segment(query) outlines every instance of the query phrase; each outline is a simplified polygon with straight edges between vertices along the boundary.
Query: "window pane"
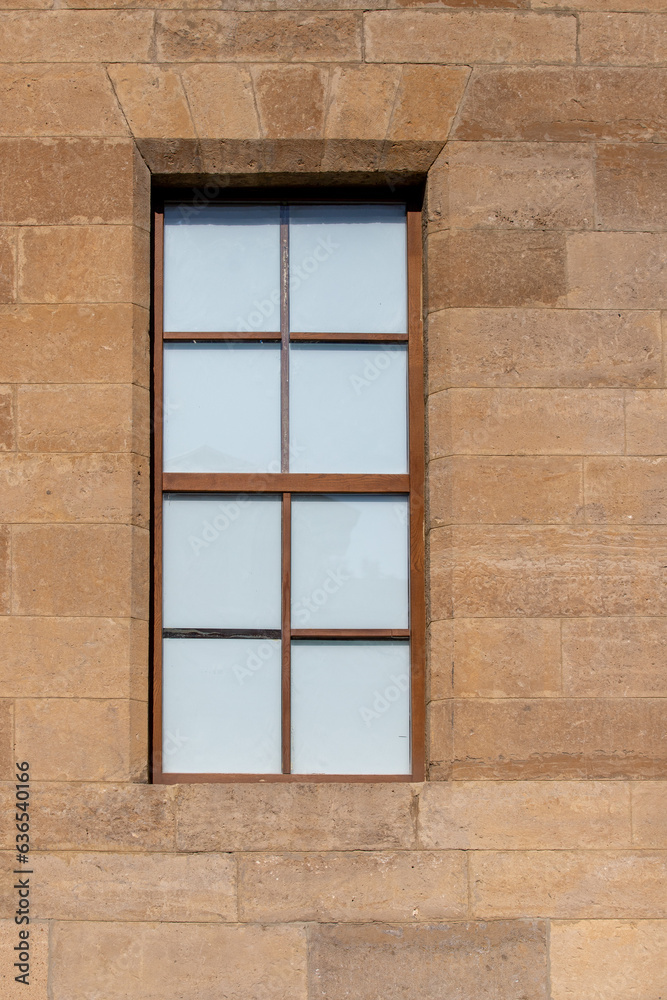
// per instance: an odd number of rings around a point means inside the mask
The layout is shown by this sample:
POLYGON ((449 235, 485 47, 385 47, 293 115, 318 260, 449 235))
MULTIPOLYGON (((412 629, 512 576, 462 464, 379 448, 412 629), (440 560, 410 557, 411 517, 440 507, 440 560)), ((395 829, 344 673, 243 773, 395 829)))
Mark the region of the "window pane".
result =
POLYGON ((369 642, 332 642, 300 641, 292 643, 292 684, 291 707, 292 729, 292 772, 304 774, 410 774, 410 724, 409 720, 410 688, 409 643, 397 641, 369 642))
POLYGON ((201 206, 176 205, 165 207, 164 270, 164 330, 177 332, 236 331, 278 331, 280 327, 279 291, 280 287, 280 210, 278 206, 201 206))
POLYGON ((235 472, 280 471, 280 346, 271 344, 177 344, 164 344, 164 470, 192 472, 235 472))
POLYGON ((292 627, 300 628, 408 628, 408 500, 398 496, 378 497, 337 495, 320 498, 292 498, 292 627))
POLYGON ((281 643, 275 640, 221 639, 166 639, 163 643, 163 766, 164 772, 277 773, 281 770, 281 643))
POLYGON ((165 496, 163 510, 163 623, 165 628, 212 627, 253 628, 279 628, 281 623, 281 500, 276 497, 248 497, 218 494, 204 499, 197 496, 172 494, 165 496))
POLYGON ((406 350, 403 346, 321 345, 292 345, 290 352, 290 471, 301 473, 320 472, 341 473, 407 473, 407 389, 406 350))
POLYGON ((299 206, 290 208, 290 328, 299 332, 405 332, 407 328, 406 274, 407 268, 405 206, 331 205, 327 206, 299 206))

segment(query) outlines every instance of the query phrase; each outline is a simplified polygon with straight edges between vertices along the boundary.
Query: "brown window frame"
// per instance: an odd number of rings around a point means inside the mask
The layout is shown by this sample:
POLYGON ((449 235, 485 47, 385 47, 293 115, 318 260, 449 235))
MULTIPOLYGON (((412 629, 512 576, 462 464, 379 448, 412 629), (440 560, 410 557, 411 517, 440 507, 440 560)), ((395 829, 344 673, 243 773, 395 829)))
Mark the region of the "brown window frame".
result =
MULTIPOLYGON (((342 188, 337 192, 240 191, 210 200, 206 204, 277 204, 281 206, 281 269, 280 332, 174 333, 163 329, 164 204, 202 204, 195 191, 159 191, 153 201, 153 309, 152 313, 153 371, 152 608, 152 782, 162 784, 216 782, 388 782, 423 781, 425 772, 425 543, 424 496, 425 468, 422 294, 422 225, 421 194, 412 192, 391 197, 369 190, 352 191, 342 188), (235 773, 165 773, 162 769, 162 565, 162 509, 164 493, 282 494, 282 685, 282 774, 235 773), (408 358, 408 473, 402 475, 261 473, 163 473, 163 344, 171 342, 249 342, 259 340, 281 344, 281 418, 282 470, 288 463, 288 353, 290 340, 304 342, 361 343, 407 343, 408 358), (291 747, 290 676, 291 639, 409 639, 411 671, 410 721, 412 770, 410 774, 362 774, 346 775, 289 773, 291 747), (409 502, 409 628, 405 630, 291 629, 290 540, 291 494, 404 494, 409 502), (288 204, 348 204, 356 202, 406 205, 408 334, 289 334, 288 226, 285 208, 288 204)), ((239 635, 276 638, 275 630, 206 629, 186 631, 227 636, 239 635)), ((183 630, 167 630, 172 637, 183 630)))

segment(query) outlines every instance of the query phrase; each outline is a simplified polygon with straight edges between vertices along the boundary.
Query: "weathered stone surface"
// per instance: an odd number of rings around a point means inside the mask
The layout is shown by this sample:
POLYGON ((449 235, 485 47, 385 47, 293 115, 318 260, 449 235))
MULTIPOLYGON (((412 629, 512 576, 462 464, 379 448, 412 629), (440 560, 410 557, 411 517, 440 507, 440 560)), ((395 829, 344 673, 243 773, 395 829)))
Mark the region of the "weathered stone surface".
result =
POLYGON ((147 556, 147 534, 144 530, 123 525, 36 525, 14 526, 12 548, 12 610, 14 614, 31 615, 129 617, 143 604, 147 586, 146 564, 138 566, 138 555, 147 556))
POLYGON ((319 925, 309 930, 309 976, 311 996, 325 997, 329 1000, 345 1000, 352 996, 363 996, 365 1000, 398 1000, 410 995, 425 1000, 440 1000, 444 992, 453 997, 476 997, 480 1000, 547 1000, 546 931, 544 924, 530 921, 496 921, 489 923, 456 923, 419 926, 391 925, 319 925))
POLYGON ((511 68, 477 67, 462 103, 461 114, 452 137, 463 140, 497 139, 537 141, 618 140, 664 140, 667 136, 667 109, 662 99, 667 75, 665 69, 568 67, 511 68))
POLYGON ((160 1000, 168 994, 177 995, 180 1000, 197 1000, 223 992, 227 1000, 246 1000, 251 997, 261 1000, 306 1000, 306 943, 304 930, 298 926, 248 926, 202 923, 129 923, 68 921, 56 923, 53 929, 51 987, 53 1000, 89 1000, 91 992, 99 991, 109 1000, 119 1000, 132 996, 133 1000, 160 1000))
POLYGON ((467 916, 468 894, 466 855, 460 851, 430 852, 402 852, 395 853, 344 853, 269 855, 242 855, 239 859, 239 917, 244 921, 383 921, 434 920, 467 916))
MULTIPOLYGON (((48 947, 49 927, 48 923, 31 917, 29 941, 30 964, 29 989, 32 1000, 47 1000, 48 958, 48 947)), ((24 989, 23 983, 14 981, 14 975, 20 974, 19 970, 13 968, 13 962, 19 960, 17 953, 12 950, 20 944, 19 931, 27 928, 16 926, 12 912, 11 920, 0 920, 0 946, 6 956, 16 955, 18 957, 4 963, 4 968, 0 969, 0 996, 5 1000, 17 1000, 22 995, 20 991, 24 989)))
MULTIPOLYGON (((15 741, 14 736, 14 702, 4 698, 0 702, 0 754, 0 780, 12 779, 14 770, 12 758, 14 754, 15 741)), ((12 840, 15 844, 15 830, 12 830, 12 840)))
MULTIPOLYGON (((262 134, 273 138, 304 137, 319 137, 324 134, 325 100, 329 75, 320 67, 310 65, 300 66, 259 66, 255 67, 253 74, 254 91, 262 134)), ((252 88, 249 94, 252 100, 252 88)))
POLYGON ((429 377, 432 391, 440 387, 447 378, 447 384, 458 386, 594 387, 599 386, 656 386, 661 384, 661 343, 660 316, 658 312, 593 311, 578 309, 449 309, 430 316, 428 325, 429 377))
POLYGON ((582 1000, 596 1000, 603 995, 606 1000, 623 1000, 634 995, 646 1000, 661 1000, 667 989, 667 965, 664 960, 667 949, 667 922, 655 920, 595 920, 591 921, 564 922, 556 921, 551 924, 550 947, 552 1000, 568 1000, 575 995, 582 1000))
POLYGON ((16 301, 16 288, 17 284, 16 261, 17 242, 16 232, 4 227, 0 232, 0 303, 11 303, 16 301))
POLYGON ((15 741, 18 758, 31 761, 31 775, 35 780, 108 781, 131 780, 129 764, 130 737, 129 706, 127 700, 93 700, 68 697, 51 699, 17 699, 15 703, 15 741))
POLYGON ((622 916, 638 918, 664 916, 667 909, 665 882, 667 875, 667 856, 664 852, 598 851, 554 852, 543 850, 532 852, 475 852, 470 855, 472 912, 476 917, 490 919, 515 916, 554 917, 609 917, 622 916))
POLYGON ((428 428, 428 453, 429 461, 445 457, 451 454, 452 449, 451 430, 451 397, 449 391, 445 390, 432 394, 428 399, 427 406, 428 428))
POLYGON ((455 703, 453 776, 458 779, 501 778, 604 778, 659 777, 667 775, 667 705, 664 699, 509 699, 490 701, 468 699, 455 703))
POLYGON ((11 529, 6 526, 0 526, 0 614, 6 615, 10 613, 11 603, 11 529))
POLYGON ((667 781, 644 781, 632 783, 632 801, 633 845, 638 848, 667 848, 667 825, 665 819, 667 804, 667 781))
POLYGON ((261 13, 208 11, 204 13, 169 11, 158 15, 156 31, 158 62, 206 62, 217 61, 288 62, 292 61, 315 62, 358 61, 361 57, 361 20, 357 14, 337 12, 324 15, 301 11, 297 13, 261 13))
POLYGON ((16 403, 15 399, 16 395, 13 385, 0 386, 0 452, 14 451, 16 445, 16 403))
POLYGON ((584 460, 586 520, 592 523, 660 524, 667 523, 667 458, 594 458, 584 460))
POLYGON ((615 65, 664 65, 667 61, 667 21, 662 14, 583 13, 579 19, 579 47, 582 62, 615 65))
POLYGON ((667 431, 667 390, 638 390, 626 393, 626 450, 629 455, 651 455, 664 456, 667 431))
POLYGON ((458 697, 513 698, 551 697, 561 693, 561 657, 560 624, 556 619, 456 619, 454 623, 453 650, 453 692, 458 697))
POLYGON ((655 697, 667 697, 667 678, 664 667, 667 650, 667 622, 661 618, 610 618, 598 621, 594 619, 566 620, 562 622, 563 692, 567 696, 593 698, 615 696, 620 698, 655 697))
POLYGON ((428 548, 430 555, 430 575, 428 592, 429 604, 429 616, 431 620, 451 618, 453 614, 453 546, 452 531, 450 527, 443 526, 430 531, 428 539, 428 548))
POLYGON ((185 91, 196 134, 203 138, 249 139, 258 138, 260 134, 250 72, 247 68, 228 65, 202 64, 186 64, 180 68, 181 82, 185 91))
POLYGON ((449 197, 450 225, 459 228, 543 229, 586 229, 594 226, 595 196, 594 165, 592 150, 580 144, 542 143, 467 143, 455 142, 448 145, 449 165, 449 197))
POLYGON ((147 64, 136 65, 124 64, 109 67, 109 72, 117 97, 134 136, 169 137, 189 138, 195 135, 185 94, 178 71, 147 64))
POLYGON ((451 699, 441 701, 432 701, 427 705, 426 720, 426 742, 428 769, 428 778, 432 781, 450 781, 452 777, 453 733, 452 726, 453 709, 451 699))
POLYGON ((367 13, 364 18, 365 56, 369 62, 481 63, 573 63, 575 59, 576 24, 574 17, 498 12, 488 12, 481 16, 474 12, 393 11, 367 13))
POLYGON ((388 137, 393 140, 423 139, 428 140, 447 138, 470 72, 467 67, 454 67, 414 65, 404 65, 390 121, 388 137))
POLYGON ((428 238, 427 281, 429 307, 433 310, 451 307, 488 307, 534 305, 552 306, 563 300, 566 290, 565 257, 565 238, 563 234, 551 232, 458 231, 435 233, 428 238))
POLYGON ((581 459, 575 458, 531 456, 524 457, 494 457, 452 456, 451 461, 451 523, 569 523, 581 520, 580 512, 583 504, 581 459))
POLYGON ((428 470, 428 526, 435 527, 451 524, 452 519, 452 467, 451 458, 444 457, 429 461, 428 470))
MULTIPOLYGON (((628 10, 628 0, 532 0, 532 7, 537 8, 566 8, 570 10, 600 11, 605 12, 615 11, 624 12, 628 10)), ((634 11, 659 12, 664 12, 664 0, 632 0, 631 6, 634 11)))
POLYGON ((130 668, 132 636, 132 626, 129 620, 83 618, 42 618, 11 616, 0 618, 0 647, 4 650, 0 664, 0 697, 66 697, 75 693, 82 698, 122 698, 130 695, 130 668))
POLYGON ((664 615, 667 609, 667 598, 664 592, 664 567, 667 563, 667 537, 662 527, 571 527, 554 526, 460 526, 456 528, 455 564, 453 574, 454 606, 457 617, 571 616, 664 615))
POLYGON ((127 452, 133 449, 133 428, 132 387, 128 385, 80 385, 20 386, 18 393, 18 447, 21 452, 127 452))
POLYGON ((596 183, 598 228, 614 230, 663 230, 667 228, 667 151, 662 144, 610 144, 598 145, 596 156, 596 183))
POLYGON ((427 700, 438 700, 451 697, 452 692, 453 656, 453 622, 449 620, 432 621, 428 629, 427 678, 428 689, 427 694, 427 700))
MULTIPOLYGON (((84 852, 36 853, 31 859, 40 866, 41 880, 35 891, 34 905, 41 917, 58 920, 114 921, 231 922, 237 919, 236 890, 236 860, 227 854, 198 855, 118 853, 111 851, 85 853, 84 852)), ((16 904, 8 889, 4 894, 3 907, 10 916, 16 904)))
POLYGON ((487 781, 426 783, 419 792, 419 843, 429 850, 471 849, 521 850, 631 847, 630 786, 625 782, 517 781, 501 782, 487 781))
POLYGON ((452 413, 452 450, 459 454, 550 454, 555 455, 622 454, 624 440, 623 391, 619 389, 496 389, 458 388, 450 390, 452 413))
POLYGON ((325 133, 328 138, 382 138, 386 136, 400 78, 400 68, 395 66, 362 66, 337 67, 333 72, 331 89, 332 94, 326 120, 325 133))
POLYGON ((153 17, 148 11, 93 11, 57 10, 45 12, 12 11, 0 15, 0 62, 35 63, 81 63, 92 62, 145 61, 149 59, 153 30, 153 17))
POLYGON ((0 109, 0 136, 98 136, 108 138, 128 135, 128 128, 122 116, 104 67, 81 64, 24 66, 5 64, 0 67, 0 88, 5 96, 0 109))
POLYGON ((76 785, 63 782, 38 782, 34 783, 35 799, 35 820, 32 832, 33 848, 39 851, 112 851, 126 852, 147 851, 173 851, 175 847, 175 787, 144 784, 120 784, 77 781, 76 785))
POLYGON ((568 292, 568 305, 585 308, 638 309, 654 309, 667 308, 667 235, 660 233, 590 233, 570 235, 567 242, 567 255, 570 284, 568 292))
POLYGON ((411 807, 412 796, 409 785, 382 783, 369 785, 329 783, 297 783, 286 785, 241 785, 194 785, 181 787, 178 798, 177 845, 179 850, 196 851, 274 851, 369 850, 408 849, 414 847, 414 828, 411 807))

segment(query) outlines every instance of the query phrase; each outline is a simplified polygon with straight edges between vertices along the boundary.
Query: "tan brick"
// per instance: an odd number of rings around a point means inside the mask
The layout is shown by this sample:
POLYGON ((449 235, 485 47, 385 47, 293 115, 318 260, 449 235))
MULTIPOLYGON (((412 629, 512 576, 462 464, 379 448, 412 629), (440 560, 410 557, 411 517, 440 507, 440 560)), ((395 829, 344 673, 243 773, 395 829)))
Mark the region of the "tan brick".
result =
POLYGON ((461 99, 470 71, 467 67, 421 66, 404 65, 402 69, 400 82, 390 122, 388 137, 395 140, 422 139, 427 140, 446 139, 461 99))
MULTIPOLYGON (((15 706, 11 700, 1 699, 0 704, 0 780, 7 780, 13 778, 13 764, 12 759, 15 747, 14 730, 15 706)), ((11 839, 15 840, 15 831, 13 831, 11 839)))
POLYGON ((460 922, 417 926, 372 924, 357 926, 317 924, 309 929, 309 966, 310 996, 325 997, 329 1000, 345 1000, 361 995, 367 1000, 398 1000, 403 997, 418 997, 422 1000, 440 1000, 445 989, 452 997, 492 997, 496 1000, 547 1000, 546 929, 542 923, 515 921, 496 921, 491 923, 460 922))
POLYGON ((0 526, 0 614, 5 615, 10 613, 11 603, 11 529, 6 526, 0 526))
POLYGON ((332 93, 325 125, 325 136, 333 138, 382 138, 386 136, 400 78, 400 68, 393 66, 385 67, 362 65, 358 66, 335 68, 332 78, 332 93))
POLYGON ((583 13, 579 19, 579 46, 582 63, 619 65, 664 65, 667 60, 667 18, 662 14, 583 13))
POLYGON ((431 235, 428 240, 427 280, 429 305, 432 310, 454 307, 486 307, 533 305, 553 306, 563 300, 566 290, 565 257, 565 237, 561 233, 547 232, 458 231, 454 233, 442 232, 431 235))
POLYGON ((596 1000, 603 995, 606 1000, 624 1000, 631 996, 641 996, 643 1000, 661 1000, 667 989, 667 965, 664 960, 667 949, 667 921, 594 920, 590 921, 564 922, 557 921, 551 924, 550 948, 552 1000, 568 1000, 575 995, 582 1000, 596 1000))
POLYGON ((667 430, 667 390, 639 390, 626 393, 626 450, 629 455, 664 455, 667 430))
POLYGON ((177 815, 177 846, 180 851, 270 851, 375 850, 408 849, 414 846, 414 827, 410 810, 411 794, 409 785, 384 783, 367 785, 336 783, 296 783, 281 785, 191 785, 180 788, 177 815))
POLYGON ((277 12, 260 13, 207 11, 203 13, 172 11, 158 14, 157 29, 158 62, 262 61, 275 62, 300 61, 304 62, 355 61, 361 59, 361 23, 358 15, 339 12, 322 15, 308 12, 288 13, 277 12))
POLYGON ((476 852, 470 855, 472 912, 476 917, 484 919, 518 916, 547 917, 661 917, 667 910, 665 879, 667 872, 667 854, 621 851, 587 851, 555 852, 541 850, 532 852, 476 852))
POLYGON ((596 458, 584 460, 586 521, 598 523, 667 524, 667 458, 596 458))
POLYGON ((545 15, 489 12, 479 16, 476 12, 383 11, 365 14, 365 57, 371 62, 463 63, 479 61, 485 63, 531 63, 535 62, 570 63, 575 61, 576 22, 574 18, 545 15))
POLYGON ((431 620, 451 618, 453 613, 453 548, 452 529, 448 527, 440 527, 430 531, 428 539, 429 559, 429 597, 430 601, 429 616, 431 620))
MULTIPOLYGON (((292 137, 306 138, 323 136, 324 131, 325 101, 328 79, 328 74, 322 68, 309 65, 301 66, 259 66, 253 69, 254 91, 262 134, 268 137, 282 139, 292 137)), ((249 98, 252 102, 252 88, 248 88, 249 98)), ((225 69, 234 71, 235 67, 229 67, 225 69)))
POLYGON ((591 148, 577 144, 545 143, 455 143, 448 147, 450 168, 450 225, 460 228, 530 229, 584 229, 593 227, 595 204, 594 163, 591 148))
POLYGON ((148 315, 145 309, 128 304, 98 305, 50 305, 0 307, 0 336, 4 345, 0 357, 0 381, 29 383, 126 382, 138 381, 145 385, 148 372, 148 315))
POLYGON ((428 399, 427 407, 428 423, 428 453, 429 461, 449 456, 452 450, 451 429, 451 396, 448 390, 433 393, 428 399))
POLYGON ((129 620, 82 618, 28 618, 0 617, 0 646, 3 650, 3 657, 0 661, 0 689, 2 697, 65 697, 74 693, 81 698, 122 698, 130 695, 130 668, 132 633, 133 627, 129 620))
MULTIPOLYGON (((34 905, 41 917, 58 920, 171 921, 187 923, 200 920, 209 923, 236 921, 236 861, 228 854, 192 855, 121 853, 106 851, 95 853, 65 852, 30 855, 36 866, 39 861, 42 878, 35 890, 34 905)), ((16 904, 9 889, 4 892, 3 909, 11 916, 16 904)))
POLYGON ((451 523, 568 523, 579 520, 583 500, 581 459, 534 456, 524 457, 491 457, 453 456, 451 460, 451 523))
POLYGON ((171 994, 178 995, 180 1000, 197 1000, 224 992, 229 1000, 256 997, 265 1000, 306 1000, 306 944, 304 930, 298 926, 230 926, 207 923, 105 923, 69 921, 55 924, 53 929, 51 985, 53 1000, 88 1000, 92 991, 97 990, 110 1000, 132 996, 134 1000, 153 1000, 171 994))
POLYGON ((665 819, 667 804, 667 782, 663 781, 632 782, 632 801, 633 845, 638 848, 667 848, 667 825, 665 819))
POLYGON ((664 699, 611 699, 464 700, 455 703, 453 776, 457 779, 510 778, 608 778, 659 777, 667 773, 667 705, 664 699))
POLYGON ((0 969, 0 997, 4 1000, 18 1000, 22 995, 23 983, 15 981, 14 977, 21 974, 19 969, 12 968, 14 961, 19 961, 18 954, 12 950, 20 944, 19 931, 29 930, 29 952, 30 958, 29 989, 31 1000, 47 1000, 48 949, 49 924, 31 916, 29 928, 16 926, 12 912, 12 919, 0 921, 0 946, 6 956, 16 955, 16 957, 4 963, 4 968, 0 969))
POLYGON ((260 133, 251 77, 248 69, 230 65, 203 64, 199 65, 186 65, 180 68, 181 81, 186 93, 191 115, 197 135, 206 138, 246 139, 258 138, 260 133))
POLYGON ((661 144, 599 144, 596 157, 596 183, 598 228, 604 229, 639 230, 653 231, 667 228, 667 152, 661 144))
POLYGON ((148 564, 140 568, 134 565, 139 552, 143 553, 147 534, 141 529, 118 525, 71 525, 28 525, 13 527, 12 556, 13 561, 12 600, 13 613, 22 615, 87 616, 130 617, 136 609, 143 611, 144 597, 147 588, 148 564))
POLYGON ((563 693, 572 697, 598 697, 613 696, 621 698, 654 697, 667 697, 667 678, 664 671, 665 655, 667 651, 667 623, 664 619, 638 618, 609 618, 602 621, 591 619, 563 621, 563 693))
POLYGON ((239 916, 242 921, 350 921, 433 920, 466 916, 468 905, 466 855, 460 851, 435 852, 403 852, 394 853, 345 853, 270 855, 242 855, 239 859, 239 916))
POLYGON ((437 700, 450 698, 452 691, 453 657, 453 622, 448 620, 434 621, 428 627, 428 652, 427 671, 428 693, 427 700, 437 700))
POLYGON ((14 450, 16 446, 16 439, 15 416, 16 412, 15 393, 12 386, 0 386, 0 453, 14 450))
POLYGON ((13 11, 0 15, 0 62, 47 63, 142 61, 149 60, 153 29, 153 17, 148 11, 93 11, 58 10, 30 13, 13 11))
POLYGON ((68 697, 51 699, 20 699, 15 702, 15 745, 19 759, 30 760, 32 776, 35 780, 108 781, 130 780, 129 765, 130 728, 129 721, 129 706, 127 700, 92 700, 68 697))
POLYGON ((72 63, 65 65, 37 66, 0 65, 0 88, 5 96, 0 111, 0 135, 47 136, 99 136, 107 138, 128 135, 128 130, 103 67, 72 63))
POLYGON ((464 99, 459 120, 452 137, 463 140, 482 140, 573 141, 589 139, 612 140, 664 140, 667 136, 667 110, 661 98, 667 78, 667 71, 661 69, 569 67, 510 68, 480 67, 475 69, 464 99))
POLYGON ((139 65, 125 64, 109 67, 109 73, 122 108, 134 136, 172 137, 187 138, 195 135, 186 97, 178 71, 152 65, 139 65))
POLYGON ((549 697, 558 695, 561 690, 561 675, 560 623, 556 620, 544 619, 456 619, 454 623, 453 656, 453 692, 458 697, 517 698, 549 697))
POLYGON ((33 849, 40 851, 113 851, 125 852, 148 851, 173 851, 175 846, 175 818, 174 811, 175 787, 144 784, 123 784, 79 782, 73 787, 71 783, 43 782, 33 782, 35 797, 35 820, 32 831, 33 849))
POLYGON ((452 449, 457 454, 550 454, 555 455, 622 454, 624 441, 623 391, 619 389, 545 389, 512 388, 492 389, 459 388, 450 390, 452 413, 452 449))
POLYGON ((148 249, 147 234, 135 227, 123 226, 70 226, 66 227, 43 227, 23 230, 20 239, 21 266, 19 276, 19 299, 24 302, 46 303, 65 302, 135 302, 139 305, 149 305, 142 285, 144 274, 136 274, 136 267, 142 263, 137 256, 138 252, 148 249), (63 260, 67 260, 67 267, 63 268, 63 260))
POLYGON ((133 397, 136 393, 131 386, 105 385, 86 385, 22 386, 18 392, 18 445, 21 452, 129 452, 133 446, 133 397))
POLYGON ((17 454, 0 455, 0 520, 22 522, 104 522, 133 523, 148 527, 147 510, 147 495, 149 491, 150 469, 146 459, 128 455, 53 456, 29 456, 17 454))
POLYGON ((17 282, 16 265, 16 233, 10 229, 4 227, 0 232, 0 303, 11 303, 16 301, 16 286, 17 282))
POLYGON ((554 781, 464 782, 456 781, 448 783, 426 783, 419 793, 419 836, 422 847, 435 850, 469 849, 524 850, 631 847, 630 796, 629 784, 621 782, 562 782, 554 781))
POLYGON ((661 383, 660 357, 661 353, 660 318, 658 312, 591 311, 580 309, 451 309, 429 316, 429 377, 435 390, 446 376, 450 385, 467 386, 585 387, 606 386, 655 386, 661 383))
POLYGON ((570 235, 567 242, 568 271, 570 278, 568 296, 568 305, 587 308, 656 309, 667 307, 667 235, 659 233, 591 233, 570 235))

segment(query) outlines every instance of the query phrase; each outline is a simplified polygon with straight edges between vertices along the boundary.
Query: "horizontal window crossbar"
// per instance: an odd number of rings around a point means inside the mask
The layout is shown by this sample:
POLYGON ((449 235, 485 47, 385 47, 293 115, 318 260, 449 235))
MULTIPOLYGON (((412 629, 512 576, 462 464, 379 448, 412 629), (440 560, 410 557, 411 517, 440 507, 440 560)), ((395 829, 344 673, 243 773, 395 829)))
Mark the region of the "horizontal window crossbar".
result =
POLYGON ((341 492, 372 493, 407 493, 410 487, 409 474, 303 474, 279 473, 163 473, 163 491, 168 492, 184 492, 299 493, 334 493, 341 492))
POLYGON ((215 638, 226 639, 237 638, 260 639, 281 639, 281 629, 246 629, 196 628, 185 628, 183 629, 163 629, 163 638, 186 638, 190 639, 205 638, 215 638))
MULTIPOLYGON (((360 639, 376 640, 391 639, 409 639, 410 629, 292 629, 289 634, 292 639, 300 640, 311 639, 349 640, 360 639)), ((238 638, 280 639, 282 634, 280 629, 189 628, 163 628, 163 638, 219 638, 223 639, 238 638)))
MULTIPOLYGON (((251 341, 280 342, 282 334, 278 331, 205 331, 197 332, 167 331, 163 333, 163 340, 168 341, 186 342, 201 341, 226 342, 247 342, 251 341)), ((379 343, 407 343, 408 333, 365 333, 343 332, 299 332, 291 331, 288 338, 292 342, 322 342, 379 343)))

